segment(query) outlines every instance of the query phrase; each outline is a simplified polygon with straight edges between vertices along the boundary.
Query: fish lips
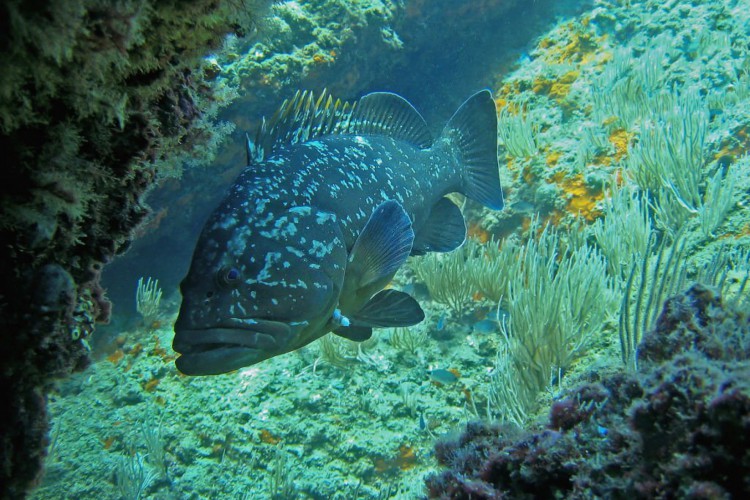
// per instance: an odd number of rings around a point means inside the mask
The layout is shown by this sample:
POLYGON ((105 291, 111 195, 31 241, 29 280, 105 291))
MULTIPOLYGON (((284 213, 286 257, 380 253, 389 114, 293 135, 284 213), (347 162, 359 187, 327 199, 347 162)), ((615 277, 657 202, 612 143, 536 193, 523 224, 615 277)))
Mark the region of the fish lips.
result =
POLYGON ((293 333, 291 327, 286 323, 267 320, 233 319, 225 323, 215 326, 203 328, 185 328, 178 322, 175 326, 175 336, 173 342, 173 349, 182 355, 175 361, 179 371, 187 375, 209 375, 225 373, 256 363, 271 356, 288 345, 293 333))

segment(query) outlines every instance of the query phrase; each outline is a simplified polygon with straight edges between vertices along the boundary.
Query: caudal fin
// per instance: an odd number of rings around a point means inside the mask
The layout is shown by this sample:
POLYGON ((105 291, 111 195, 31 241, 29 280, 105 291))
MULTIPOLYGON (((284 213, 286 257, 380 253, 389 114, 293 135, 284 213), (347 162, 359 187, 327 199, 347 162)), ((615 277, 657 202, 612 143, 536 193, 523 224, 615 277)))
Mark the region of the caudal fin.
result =
POLYGON ((466 196, 479 202, 491 209, 500 210, 504 207, 503 195, 500 183, 497 150, 497 115, 494 101, 491 94, 487 89, 478 92, 465 101, 451 118, 442 132, 441 139, 446 141, 458 151, 460 166, 463 170, 461 190, 466 196))

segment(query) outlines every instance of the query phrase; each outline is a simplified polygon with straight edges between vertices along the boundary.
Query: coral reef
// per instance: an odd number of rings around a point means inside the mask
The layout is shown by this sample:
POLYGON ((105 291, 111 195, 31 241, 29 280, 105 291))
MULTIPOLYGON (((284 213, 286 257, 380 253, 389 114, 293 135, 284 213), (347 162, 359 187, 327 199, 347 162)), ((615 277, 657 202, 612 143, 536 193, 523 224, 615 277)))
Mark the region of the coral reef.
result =
POLYGON ((39 477, 47 435, 46 392, 51 381, 88 365, 87 339, 97 322, 107 322, 112 308, 99 282, 103 266, 128 247, 134 229, 149 213, 141 197, 159 175, 164 175, 176 156, 197 155, 201 145, 212 141, 217 132, 206 119, 218 109, 201 62, 203 55, 221 43, 224 36, 249 24, 253 4, 243 6, 248 12, 212 1, 156 2, 51 1, 34 2, 8 1, 0 6, 0 65, 0 146, 5 156, 0 219, 0 237, 3 241, 0 310, 3 345, 1 380, 6 403, 0 424, 3 430, 0 446, 2 498, 20 497, 39 477))
POLYGON ((684 292, 667 300, 654 330, 645 337, 638 350, 640 373, 589 374, 589 382, 570 391, 566 397, 553 403, 546 426, 533 432, 474 422, 458 440, 443 440, 436 445, 436 457, 447 470, 426 479, 430 498, 627 498, 742 498, 750 493, 747 477, 750 472, 750 366, 750 316, 725 303, 714 290, 697 283, 684 292))

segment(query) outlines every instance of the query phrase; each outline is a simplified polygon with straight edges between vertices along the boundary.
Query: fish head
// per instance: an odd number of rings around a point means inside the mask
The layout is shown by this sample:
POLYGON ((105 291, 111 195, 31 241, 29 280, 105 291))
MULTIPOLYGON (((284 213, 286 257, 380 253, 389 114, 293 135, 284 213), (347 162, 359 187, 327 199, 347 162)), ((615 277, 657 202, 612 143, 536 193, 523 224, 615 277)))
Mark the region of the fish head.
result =
POLYGON ((220 208, 208 222, 198 241, 188 273, 180 285, 182 303, 174 329, 173 349, 182 355, 176 360, 177 369, 188 375, 205 375, 225 373, 301 347, 327 332, 338 302, 343 282, 347 256, 344 240, 334 215, 307 207, 273 210, 244 224, 239 221, 249 219, 220 208))

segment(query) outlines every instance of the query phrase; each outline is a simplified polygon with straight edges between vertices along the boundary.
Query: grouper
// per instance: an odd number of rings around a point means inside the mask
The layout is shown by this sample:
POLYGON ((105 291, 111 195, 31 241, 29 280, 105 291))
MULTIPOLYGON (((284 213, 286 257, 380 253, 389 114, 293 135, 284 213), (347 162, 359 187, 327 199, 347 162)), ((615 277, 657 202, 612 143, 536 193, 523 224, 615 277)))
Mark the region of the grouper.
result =
POLYGON ((491 93, 483 89, 461 104, 437 138, 433 138, 424 119, 406 99, 389 92, 371 93, 352 103, 334 99, 329 95, 300 92, 285 102, 271 119, 263 122, 254 138, 247 140, 248 164, 207 221, 195 247, 188 274, 181 283, 182 304, 174 328, 173 348, 179 355, 175 366, 186 375, 209 375, 229 372, 300 348, 330 332, 355 341, 370 339, 374 328, 415 325, 425 317, 414 297, 387 286, 409 255, 456 250, 466 238, 466 225, 460 209, 445 195, 456 192, 496 210, 503 208, 497 156, 497 114, 491 93))

